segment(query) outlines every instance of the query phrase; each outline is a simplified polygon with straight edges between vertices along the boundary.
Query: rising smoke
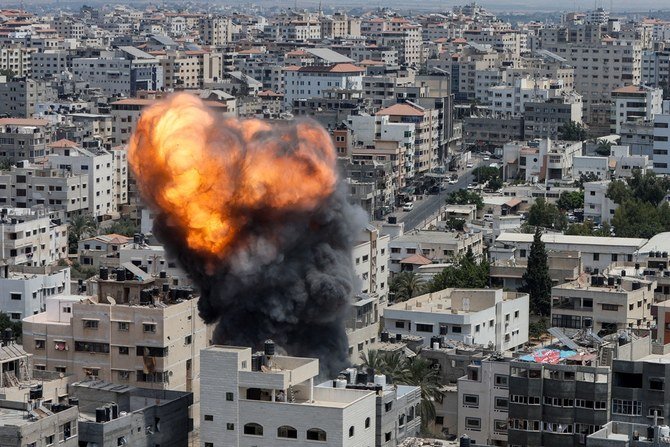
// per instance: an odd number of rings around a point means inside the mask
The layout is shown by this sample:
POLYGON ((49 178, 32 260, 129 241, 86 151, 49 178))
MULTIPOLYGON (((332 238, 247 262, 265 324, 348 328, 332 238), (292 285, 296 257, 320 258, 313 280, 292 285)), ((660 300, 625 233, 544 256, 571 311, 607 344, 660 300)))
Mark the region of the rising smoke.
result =
POLYGON ((321 372, 331 376, 348 364, 348 344, 344 326, 354 287, 354 277, 351 259, 352 235, 356 234, 363 221, 360 211, 349 205, 336 173, 336 155, 329 135, 315 122, 309 121, 273 126, 261 121, 223 119, 216 116, 195 96, 179 93, 144 111, 130 144, 129 159, 136 176, 142 196, 156 211, 154 233, 200 288, 199 312, 206 323, 216 323, 214 343, 259 347, 270 337, 290 355, 320 358, 321 372))

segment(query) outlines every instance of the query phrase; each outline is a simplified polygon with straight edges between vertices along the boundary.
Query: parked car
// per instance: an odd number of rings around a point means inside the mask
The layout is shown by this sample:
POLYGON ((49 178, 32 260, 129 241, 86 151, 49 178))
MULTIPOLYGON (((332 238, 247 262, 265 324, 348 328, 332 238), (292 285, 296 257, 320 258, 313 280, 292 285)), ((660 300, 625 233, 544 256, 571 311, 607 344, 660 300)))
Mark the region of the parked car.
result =
POLYGON ((469 162, 466 164, 466 168, 473 168, 473 163, 469 162))
POLYGON ((407 212, 412 211, 413 207, 413 202, 408 202, 403 205, 403 211, 407 212))

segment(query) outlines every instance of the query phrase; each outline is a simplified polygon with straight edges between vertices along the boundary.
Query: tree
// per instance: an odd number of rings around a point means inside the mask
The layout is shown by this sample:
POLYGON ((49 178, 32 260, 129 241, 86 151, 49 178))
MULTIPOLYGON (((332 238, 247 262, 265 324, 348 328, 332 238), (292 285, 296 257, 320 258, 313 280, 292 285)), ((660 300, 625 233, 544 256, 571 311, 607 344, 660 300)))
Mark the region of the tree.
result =
POLYGON ((598 181, 602 179, 596 174, 592 173, 587 173, 589 174, 581 174, 579 180, 575 181, 574 186, 580 189, 584 189, 584 183, 598 181))
POLYGON ((4 337, 4 332, 7 328, 11 329, 14 337, 21 337, 22 333, 22 325, 21 321, 16 321, 12 320, 8 314, 4 312, 0 312, 0 337, 4 337))
POLYGON ((583 208, 584 204, 584 197, 582 191, 563 191, 560 196, 556 204, 560 210, 566 211, 570 210, 583 208))
POLYGON ((628 184, 622 180, 612 180, 609 185, 605 196, 617 204, 621 204, 626 201, 632 198, 632 191, 628 184))
POLYGON ((448 229, 456 231, 464 231, 465 221, 466 220, 457 218, 451 217, 450 217, 445 221, 445 225, 448 229))
POLYGON ((130 237, 139 232, 139 229, 136 223, 132 220, 126 217, 125 217, 115 222, 108 228, 108 232, 111 233, 118 234, 130 237))
POLYGON ((587 133, 585 128, 582 124, 572 121, 563 125, 558 129, 559 135, 559 139, 567 141, 583 141, 587 138, 587 133))
POLYGON ((501 178, 497 177, 488 181, 488 188, 494 191, 496 191, 502 188, 504 184, 501 178))
POLYGON ((548 327, 548 318, 542 317, 536 322, 530 323, 528 328, 529 330, 529 337, 535 339, 539 339, 543 335, 547 333, 548 327))
POLYGON ((447 204, 463 205, 470 204, 475 204, 478 210, 484 206, 482 197, 478 193, 469 191, 465 189, 460 189, 460 190, 450 193, 445 200, 447 204))
POLYGON ((542 316, 549 316, 551 309, 551 294, 552 282, 549 273, 547 255, 544 244, 541 239, 542 232, 538 227, 535 233, 528 260, 527 269, 523 276, 523 291, 529 294, 530 306, 530 311, 542 316))
POLYGON ((546 228, 552 228, 558 230, 562 230, 567 224, 567 219, 565 213, 561 212, 556 205, 546 202, 545 199, 540 197, 534 203, 529 210, 527 223, 532 226, 538 226, 546 228))
POLYGON ((401 384, 416 386, 420 387, 421 395, 420 412, 422 428, 425 432, 430 421, 434 421, 436 415, 435 402, 442 403, 444 394, 443 395, 442 386, 439 373, 432 365, 430 361, 420 356, 416 356, 407 360, 407 364, 403 376, 396 381, 401 384))
POLYGON ((567 229, 563 232, 567 235, 597 236, 611 236, 611 226, 606 222, 603 223, 600 228, 596 228, 593 222, 589 220, 582 223, 577 223, 569 225, 567 229))
POLYGON ((596 154, 602 156, 610 156, 611 152, 612 144, 610 141, 602 140, 598 140, 598 145, 595 150, 596 154))
POLYGON ((394 382, 404 375, 407 364, 407 358, 404 353, 404 351, 396 351, 388 352, 388 351, 381 354, 383 359, 381 372, 389 377, 389 379, 394 382))
POLYGON ((15 74, 13 70, 9 69, 0 69, 0 76, 5 76, 9 79, 14 78, 15 76, 15 74))
POLYGON ((399 302, 406 301, 413 297, 422 294, 425 288, 423 280, 414 272, 401 272, 393 277, 389 286, 390 292, 394 297, 393 302, 399 302))
POLYGON ((500 178, 500 172, 499 168, 488 166, 480 166, 475 168, 472 172, 473 177, 480 183, 484 183, 495 178, 500 178))
POLYGON ((382 355, 377 349, 371 349, 366 352, 361 352, 359 357, 361 361, 361 366, 365 368, 373 374, 375 374, 382 371, 384 366, 384 359, 382 355))
POLYGON ((79 215, 73 217, 70 221, 68 228, 68 235, 69 253, 77 253, 78 249, 78 244, 81 239, 94 233, 97 228, 97 222, 89 215, 79 215))
POLYGON ((657 234, 668 230, 670 222, 668 221, 667 202, 661 207, 657 207, 649 203, 636 199, 628 199, 617 208, 612 219, 612 224, 618 237, 627 237, 650 238, 657 234))
POLYGON ((487 261, 483 260, 477 263, 471 250, 469 249, 465 256, 462 256, 455 265, 449 266, 435 276, 428 285, 428 292, 434 292, 449 288, 484 288, 488 286, 490 265, 487 261))

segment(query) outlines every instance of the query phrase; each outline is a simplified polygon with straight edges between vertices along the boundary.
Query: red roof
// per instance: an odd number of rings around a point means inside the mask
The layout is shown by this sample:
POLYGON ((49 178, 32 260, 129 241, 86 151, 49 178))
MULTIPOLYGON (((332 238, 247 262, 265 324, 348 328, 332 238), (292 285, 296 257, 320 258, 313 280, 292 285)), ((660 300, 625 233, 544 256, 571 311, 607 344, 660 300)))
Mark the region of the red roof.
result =
POLYGON ((0 126, 5 125, 30 126, 45 126, 50 124, 50 121, 45 120, 41 119, 25 118, 2 118, 0 121, 0 126))
POLYGON ((400 261, 401 264, 424 265, 432 264, 431 260, 419 254, 414 254, 400 261))
POLYGON ((49 147, 54 148, 75 148, 79 147, 78 144, 70 140, 64 138, 59 140, 58 140, 50 144, 49 143, 49 147))
POLYGON ((418 106, 413 106, 406 103, 398 103, 386 108, 380 110, 375 114, 378 116, 383 116, 387 115, 392 116, 424 116, 424 111, 417 107, 418 106))

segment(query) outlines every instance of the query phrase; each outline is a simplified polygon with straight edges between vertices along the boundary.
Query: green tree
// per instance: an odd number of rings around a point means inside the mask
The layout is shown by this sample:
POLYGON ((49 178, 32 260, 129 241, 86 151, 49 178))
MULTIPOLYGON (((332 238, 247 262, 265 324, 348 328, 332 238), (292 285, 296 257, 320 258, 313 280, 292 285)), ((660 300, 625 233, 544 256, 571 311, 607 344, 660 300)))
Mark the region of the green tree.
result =
POLYGON ((9 69, 0 69, 0 76, 6 76, 8 80, 15 77, 15 74, 13 70, 9 69))
POLYGON ((421 391, 420 416, 421 416, 422 430, 426 431, 429 422, 434 421, 436 416, 435 403, 442 403, 444 395, 442 389, 442 385, 439 373, 432 365, 430 361, 420 356, 417 356, 407 360, 407 364, 403 375, 396 382, 402 384, 415 386, 419 387, 421 391))
POLYGON ((448 229, 456 231, 464 231, 465 221, 466 220, 457 218, 451 217, 445 221, 445 225, 448 229))
POLYGON ((488 188, 489 188, 494 191, 498 191, 500 189, 504 186, 504 184, 501 178, 497 177, 488 181, 488 188))
POLYGON ((492 179, 500 177, 500 172, 499 168, 488 166, 479 166, 472 171, 473 176, 479 183, 483 183, 487 182, 492 179))
POLYGON ((426 288, 424 282, 415 272, 402 272, 395 275, 391 281, 388 289, 393 296, 393 302, 399 302, 406 301, 415 296, 422 294, 426 288))
POLYGON ((135 222, 131 219, 125 217, 115 222, 107 229, 108 233, 120 234, 125 236, 130 237, 139 232, 139 228, 135 222))
POLYGON ((5 157, 1 157, 0 160, 0 171, 6 171, 10 170, 12 165, 9 158, 5 157))
POLYGON ((611 152, 612 144, 610 141, 602 140, 598 140, 598 145, 595 150, 596 154, 602 156, 610 156, 611 152))
POLYGON ((381 372, 386 375, 390 380, 394 382, 400 378, 405 374, 407 363, 407 358, 403 351, 396 351, 388 352, 388 351, 381 354, 383 359, 381 372))
POLYGON ((649 203, 636 199, 629 199, 622 203, 615 211, 612 221, 615 231, 616 236, 621 237, 629 237, 650 238, 657 234, 668 230, 667 209, 668 205, 665 202, 662 207, 657 207, 649 203))
POLYGON ((584 204, 584 197, 582 191, 563 191, 560 196, 556 204, 560 210, 566 211, 575 209, 579 209, 583 208, 584 204))
POLYGON ((559 209, 556 205, 546 202, 544 198, 537 198, 535 202, 529 210, 527 221, 529 225, 547 228, 552 228, 557 230, 561 230, 567 226, 567 219, 565 213, 559 210, 559 209))
POLYGON ((376 374, 382 371, 384 367, 384 357, 377 349, 371 349, 366 352, 361 352, 359 356, 361 362, 361 366, 365 368, 370 372, 376 374))
POLYGON ((559 135, 559 139, 567 141, 584 141, 587 136, 587 132, 585 128, 582 124, 572 121, 563 125, 558 129, 559 135))
POLYGON ((490 265, 487 261, 483 260, 477 263, 470 249, 465 256, 460 257, 458 262, 446 268, 441 272, 434 276, 428 285, 428 292, 434 292, 449 288, 483 288, 488 286, 490 265))
POLYGON ((12 320, 8 314, 0 311, 0 338, 4 336, 4 331, 8 328, 12 330, 12 333, 15 338, 21 338, 22 334, 22 325, 21 321, 12 320))
POLYGON ((575 187, 582 189, 584 188, 584 183, 597 181, 602 180, 599 176, 593 173, 590 173, 586 174, 581 174, 579 179, 574 183, 575 187))
POLYGON ((597 236, 611 236, 611 227, 609 223, 605 222, 602 224, 600 228, 596 228, 593 222, 589 220, 582 223, 577 223, 569 225, 564 232, 567 235, 597 236))
POLYGON ((632 198, 632 191, 629 185, 625 181, 621 180, 613 180, 609 183, 606 195, 606 197, 618 204, 621 204, 628 200, 632 198))
POLYGON ((551 294, 552 282, 549 275, 548 262, 545 246, 541 239, 542 232, 538 227, 535 233, 528 260, 527 269, 523 276, 523 291, 529 294, 530 306, 531 312, 543 316, 549 316, 551 308, 551 294))
POLYGON ((537 339, 541 337, 547 333, 548 327, 548 318, 542 317, 536 322, 530 323, 528 328, 529 330, 529 337, 532 338, 537 339))
POLYGON ((68 238, 69 252, 72 254, 77 253, 78 249, 78 244, 80 240, 93 234, 94 234, 97 228, 97 222, 89 215, 79 215, 73 217, 70 221, 68 228, 68 238))
POLYGON ((483 199, 478 193, 469 191, 466 189, 460 189, 460 190, 450 193, 445 200, 447 204, 463 205, 470 204, 475 204, 478 210, 483 208, 483 199))

